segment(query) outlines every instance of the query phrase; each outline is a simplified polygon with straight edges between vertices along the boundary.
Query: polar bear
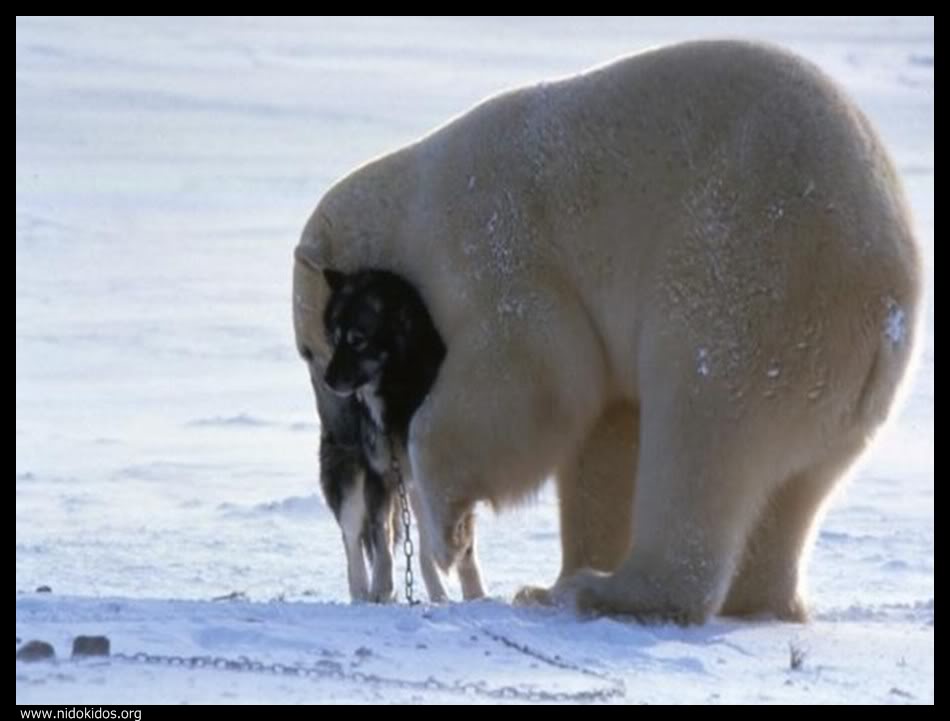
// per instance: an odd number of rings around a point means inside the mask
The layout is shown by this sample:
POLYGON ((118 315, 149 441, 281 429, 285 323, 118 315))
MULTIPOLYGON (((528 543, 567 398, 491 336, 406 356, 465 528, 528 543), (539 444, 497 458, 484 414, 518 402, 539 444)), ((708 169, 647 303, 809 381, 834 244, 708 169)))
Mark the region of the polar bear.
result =
POLYGON ((469 545, 471 507, 482 500, 501 507, 529 496, 548 476, 556 479, 561 510, 562 570, 551 590, 521 594, 588 612, 631 615, 639 619, 701 623, 715 613, 804 619, 803 564, 823 503, 888 415, 913 352, 921 293, 920 253, 897 175, 874 129, 859 109, 815 65, 775 47, 741 41, 703 41, 650 50, 576 76, 501 93, 416 142, 354 170, 325 194, 306 225, 295 254, 299 274, 378 268, 400 273, 418 287, 449 350, 438 379, 410 425, 409 453, 437 563, 448 570, 469 545))

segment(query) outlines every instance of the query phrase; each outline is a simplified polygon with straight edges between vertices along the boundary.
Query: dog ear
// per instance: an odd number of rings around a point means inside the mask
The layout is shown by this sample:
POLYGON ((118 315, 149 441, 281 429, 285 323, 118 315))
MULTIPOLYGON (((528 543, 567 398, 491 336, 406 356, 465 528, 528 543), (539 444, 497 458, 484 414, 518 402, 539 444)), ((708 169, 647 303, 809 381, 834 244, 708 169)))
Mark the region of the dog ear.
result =
POLYGON ((346 277, 344 273, 327 268, 323 270, 324 277, 331 291, 335 292, 344 284, 346 277))

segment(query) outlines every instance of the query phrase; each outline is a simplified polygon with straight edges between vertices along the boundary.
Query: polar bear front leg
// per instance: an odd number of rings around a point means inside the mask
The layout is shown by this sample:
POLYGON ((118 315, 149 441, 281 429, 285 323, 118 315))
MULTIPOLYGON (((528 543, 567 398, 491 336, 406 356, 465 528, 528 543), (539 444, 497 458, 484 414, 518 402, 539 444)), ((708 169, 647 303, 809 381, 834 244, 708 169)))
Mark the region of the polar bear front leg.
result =
POLYGON ((432 553, 431 546, 431 533, 427 524, 428 520, 421 517, 423 510, 422 502, 417 483, 413 482, 409 488, 409 498, 412 510, 416 518, 419 538, 419 562, 430 603, 444 603, 449 599, 446 591, 432 553))
POLYGON ((717 421, 717 415, 697 413, 687 397, 674 388, 655 387, 641 405, 641 439, 632 527, 632 548, 618 569, 608 574, 588 569, 559 580, 552 592, 554 602, 584 612, 632 616, 642 621, 672 621, 685 624, 701 623, 720 610, 743 555, 747 538, 779 476, 784 462, 779 448, 763 449, 754 434, 740 422, 725 424, 717 421), (773 464, 759 462, 771 452, 773 464))
POLYGON ((584 567, 605 571, 617 569, 630 550, 635 479, 639 440, 639 418, 637 406, 626 402, 617 402, 605 411, 591 430, 577 454, 558 469, 557 479, 562 550, 562 565, 560 577, 565 577, 584 567))
POLYGON ((487 501, 497 508, 512 503, 534 491, 579 444, 597 411, 596 381, 575 377, 568 383, 563 362, 552 342, 565 336, 547 331, 539 339, 527 328, 522 332, 498 333, 489 327, 450 341, 447 355, 433 389, 411 423, 409 448, 413 474, 419 487, 421 511, 431 532, 431 551, 442 570, 453 568, 474 545, 474 507, 478 501, 487 501), (577 400, 577 387, 585 389, 586 400, 577 400))
MULTIPOLYGON (((591 429, 578 451, 558 468, 556 474, 559 507, 562 562, 559 579, 565 579, 585 567, 603 572, 615 570, 629 554, 631 542, 633 508, 639 441, 639 408, 631 402, 616 402, 606 409, 591 429)), ((525 585, 513 597, 516 604, 530 605, 551 603, 551 589, 525 585)))

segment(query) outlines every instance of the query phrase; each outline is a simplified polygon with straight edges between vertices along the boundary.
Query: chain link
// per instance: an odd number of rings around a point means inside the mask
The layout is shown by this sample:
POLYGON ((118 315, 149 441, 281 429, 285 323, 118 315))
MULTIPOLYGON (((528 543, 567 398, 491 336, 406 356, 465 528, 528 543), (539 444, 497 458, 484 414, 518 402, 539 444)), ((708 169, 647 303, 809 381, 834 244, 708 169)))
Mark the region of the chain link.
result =
POLYGON ((414 546, 411 534, 411 515, 406 486, 402 475, 401 468, 392 439, 390 437, 389 444, 391 463, 391 470, 396 479, 397 489, 400 505, 400 512, 403 529, 403 549, 406 562, 404 591, 407 603, 414 606, 420 602, 414 597, 414 579, 412 567, 412 558, 414 554, 414 546))
POLYGON ((419 680, 402 679, 358 671, 347 671, 337 662, 325 661, 312 665, 266 663, 244 656, 233 658, 207 655, 185 656, 157 654, 139 652, 134 654, 116 653, 109 658, 128 663, 191 669, 211 669, 224 671, 256 673, 319 680, 347 681, 384 687, 421 692, 440 692, 455 695, 472 695, 499 700, 567 703, 607 701, 623 697, 625 693, 622 683, 601 688, 571 692, 548 691, 541 689, 528 689, 511 686, 490 687, 485 681, 443 681, 432 676, 419 680))
POLYGON ((594 670, 569 661, 556 654, 552 656, 525 644, 511 639, 503 634, 491 630, 476 624, 475 628, 478 632, 490 639, 525 656, 557 669, 574 672, 603 682, 609 685, 609 688, 604 690, 608 697, 624 697, 626 693, 624 682, 605 673, 594 670))

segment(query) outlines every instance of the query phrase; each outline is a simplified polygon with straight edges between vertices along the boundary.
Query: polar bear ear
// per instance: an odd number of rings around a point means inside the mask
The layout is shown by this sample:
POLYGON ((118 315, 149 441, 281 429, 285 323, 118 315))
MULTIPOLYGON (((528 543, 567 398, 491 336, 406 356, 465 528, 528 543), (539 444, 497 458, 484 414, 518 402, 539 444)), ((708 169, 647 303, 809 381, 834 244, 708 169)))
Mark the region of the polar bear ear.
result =
POLYGON ((330 269, 324 269, 323 273, 326 281, 332 292, 334 292, 341 288, 345 281, 346 277, 344 273, 330 269))

